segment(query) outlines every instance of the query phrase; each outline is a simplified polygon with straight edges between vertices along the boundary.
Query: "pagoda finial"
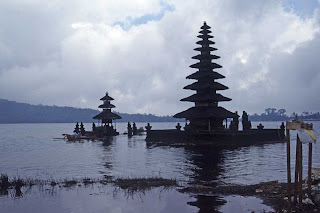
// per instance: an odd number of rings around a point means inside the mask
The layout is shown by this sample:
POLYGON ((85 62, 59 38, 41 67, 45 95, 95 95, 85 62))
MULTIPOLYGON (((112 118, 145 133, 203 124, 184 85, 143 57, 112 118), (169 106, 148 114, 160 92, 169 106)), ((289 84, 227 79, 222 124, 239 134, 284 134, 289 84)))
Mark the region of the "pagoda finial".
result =
POLYGON ((204 25, 207 25, 206 22, 207 21, 204 21, 204 25))

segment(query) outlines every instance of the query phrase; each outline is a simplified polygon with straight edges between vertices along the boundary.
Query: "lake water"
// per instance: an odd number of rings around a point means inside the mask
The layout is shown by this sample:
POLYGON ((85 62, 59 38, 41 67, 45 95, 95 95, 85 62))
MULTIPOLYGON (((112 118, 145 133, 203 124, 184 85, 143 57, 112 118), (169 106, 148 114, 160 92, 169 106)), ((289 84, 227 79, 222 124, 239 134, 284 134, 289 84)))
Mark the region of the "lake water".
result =
MULTIPOLYGON (((0 124, 0 173, 5 173, 11 177, 16 176, 46 180, 60 180, 85 177, 100 178, 107 176, 131 178, 138 177, 159 177, 177 179, 181 185, 194 184, 206 185, 211 184, 243 184, 247 185, 272 180, 286 181, 286 144, 282 143, 245 147, 232 150, 217 150, 212 147, 165 147, 149 146, 145 141, 145 135, 129 137, 121 134, 108 142, 90 141, 70 142, 53 138, 60 138, 62 133, 72 133, 75 124, 0 124)), ((0 196, 0 212, 134 212, 233 212, 239 208, 244 212, 271 210, 268 206, 261 204, 261 200, 251 197, 246 198, 239 196, 213 197, 202 195, 193 195, 180 193, 173 189, 164 190, 157 188, 142 194, 128 198, 124 192, 119 190, 115 193, 114 187, 98 185, 88 187, 80 187, 76 186, 70 189, 46 186, 41 190, 37 187, 24 189, 23 196, 16 198, 11 194, 0 196), (217 205, 221 199, 221 204, 217 205)), ((319 145, 315 144, 313 151, 313 167, 320 167, 319 145)), ((173 128, 177 123, 152 123, 153 129, 162 129, 173 128)), ((261 122, 267 128, 279 127, 282 122, 261 122)), ((306 176, 307 162, 307 146, 304 146, 304 176, 306 176)), ((313 122, 316 135, 320 139, 320 122, 313 122)), ((117 128, 120 133, 126 132, 126 123, 117 123, 117 128)), ((292 140, 292 153, 295 153, 295 134, 291 134, 292 140)), ((138 127, 146 126, 146 123, 137 123, 138 127)), ((91 124, 85 124, 86 129, 91 129, 91 124)), ((292 154, 292 167, 294 166, 294 154, 292 154)), ((253 122, 253 126, 257 126, 259 122, 253 122)))

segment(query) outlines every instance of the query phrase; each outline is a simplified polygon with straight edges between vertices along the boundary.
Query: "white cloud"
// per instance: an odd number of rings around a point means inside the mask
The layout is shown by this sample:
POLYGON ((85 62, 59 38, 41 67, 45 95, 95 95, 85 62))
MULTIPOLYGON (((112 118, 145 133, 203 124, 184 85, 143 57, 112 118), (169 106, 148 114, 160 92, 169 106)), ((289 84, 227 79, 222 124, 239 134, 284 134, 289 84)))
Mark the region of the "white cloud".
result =
POLYGON ((318 61, 316 51, 313 47, 319 44, 319 11, 315 11, 311 18, 303 18, 290 11, 284 9, 281 1, 276 0, 268 1, 246 0, 242 1, 230 0, 207 0, 199 2, 195 0, 155 1, 140 0, 136 1, 116 0, 108 1, 96 0, 88 2, 83 0, 71 1, 56 0, 52 1, 16 1, 8 0, 3 2, 0 8, 0 48, 0 97, 24 102, 97 108, 105 91, 109 91, 119 111, 162 114, 173 114, 187 108, 192 103, 180 103, 180 99, 193 93, 182 89, 186 85, 193 82, 184 78, 195 70, 188 67, 196 62, 190 58, 197 54, 193 49, 197 40, 196 36, 204 20, 212 27, 217 54, 223 57, 217 61, 225 68, 218 71, 228 78, 219 81, 231 89, 221 92, 234 100, 222 105, 231 110, 259 112, 270 106, 285 108, 294 111, 312 110, 320 107, 319 103, 314 102, 316 92, 305 97, 305 105, 291 103, 286 97, 292 97, 297 93, 295 84, 299 79, 302 88, 308 88, 314 91, 320 89, 314 81, 320 77, 314 73, 318 61), (123 29, 116 23, 125 23, 146 15, 161 13, 167 5, 172 5, 174 10, 165 12, 160 20, 151 20, 145 24, 132 25, 129 29, 123 29), (307 69, 314 77, 303 76, 297 68, 306 63, 311 64, 307 69), (303 54, 298 54, 298 50, 303 50, 303 54), (300 77, 284 77, 288 75, 300 77))

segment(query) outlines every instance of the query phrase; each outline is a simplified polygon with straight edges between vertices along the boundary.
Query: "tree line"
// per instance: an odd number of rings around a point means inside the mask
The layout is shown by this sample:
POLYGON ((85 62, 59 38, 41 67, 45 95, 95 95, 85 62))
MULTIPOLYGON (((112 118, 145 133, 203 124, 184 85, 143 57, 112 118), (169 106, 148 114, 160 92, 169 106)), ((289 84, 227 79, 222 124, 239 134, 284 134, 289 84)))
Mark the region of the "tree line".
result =
POLYGON ((306 111, 299 114, 295 112, 289 115, 286 114, 287 111, 285 109, 267 108, 264 113, 261 113, 260 115, 256 113, 252 115, 249 115, 250 120, 255 121, 279 121, 295 119, 296 118, 304 120, 320 120, 320 112, 312 113, 314 112, 308 112, 306 111))
MULTIPOLYGON (((87 122, 93 122, 92 117, 98 114, 100 111, 92 109, 85 109, 70 107, 49 106, 39 105, 34 105, 23 103, 18 103, 13 101, 9 101, 4 99, 0 99, 0 123, 64 123, 87 122)), ((249 115, 249 120, 254 121, 281 121, 297 118, 305 120, 320 120, 320 113, 304 112, 300 114, 294 112, 290 115, 285 114, 288 112, 284 109, 267 108, 264 113, 249 115)), ((177 119, 170 116, 158 116, 151 114, 132 114, 115 112, 123 118, 117 122, 183 122, 185 119, 177 119)))

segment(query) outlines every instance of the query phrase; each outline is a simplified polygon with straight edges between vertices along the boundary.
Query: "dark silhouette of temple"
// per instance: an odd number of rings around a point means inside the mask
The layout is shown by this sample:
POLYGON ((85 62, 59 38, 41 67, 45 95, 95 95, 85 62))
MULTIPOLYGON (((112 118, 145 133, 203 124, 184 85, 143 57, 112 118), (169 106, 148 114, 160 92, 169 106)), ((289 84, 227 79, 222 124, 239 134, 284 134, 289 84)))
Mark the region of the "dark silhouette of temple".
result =
POLYGON ((111 109, 116 107, 114 105, 109 102, 115 99, 111 98, 108 94, 107 92, 106 95, 99 100, 103 100, 103 104, 98 107, 104 110, 103 111, 97 115, 93 117, 93 119, 97 119, 99 124, 100 119, 101 121, 101 125, 99 126, 95 126, 94 124, 93 130, 93 134, 99 137, 108 136, 112 136, 120 134, 116 131, 116 129, 113 125, 113 120, 121 119, 121 116, 118 115, 112 112, 111 109))
POLYGON ((221 130, 226 129, 222 121, 228 118, 236 118, 238 115, 229 111, 222 107, 218 106, 218 103, 224 101, 230 101, 231 99, 223 96, 216 92, 228 89, 229 88, 215 81, 226 77, 215 71, 215 70, 223 67, 218 64, 211 61, 221 57, 217 56, 210 53, 217 50, 216 48, 209 46, 216 43, 210 40, 214 36, 210 35, 210 28, 205 21, 198 36, 201 40, 196 43, 202 46, 200 47, 193 49, 201 53, 191 58, 199 60, 199 62, 192 65, 189 67, 198 69, 198 71, 186 77, 188 79, 198 80, 190 85, 184 87, 184 89, 193 90, 197 93, 180 100, 183 101, 194 102, 195 106, 190 108, 173 116, 176 118, 185 118, 191 122, 186 126, 186 130, 221 130))
POLYGON ((158 142, 172 144, 178 143, 208 141, 213 142, 218 146, 239 146, 268 143, 274 141, 283 141, 285 128, 283 123, 279 129, 266 129, 260 124, 257 129, 253 129, 247 113, 243 110, 242 123, 243 130, 239 130, 239 117, 237 112, 233 113, 220 106, 218 103, 232 100, 220 94, 220 92, 229 88, 217 81, 226 77, 215 71, 223 67, 218 64, 211 61, 221 58, 220 57, 210 53, 218 49, 211 46, 216 43, 210 40, 214 37, 211 34, 210 28, 205 21, 197 37, 201 39, 197 44, 202 46, 194 49, 200 53, 192 58, 200 61, 190 66, 199 70, 185 78, 197 81, 183 88, 197 92, 189 97, 181 99, 181 101, 193 102, 196 105, 173 116, 176 118, 184 118, 189 121, 183 131, 180 124, 176 125, 176 129, 153 130, 151 125, 146 126, 147 131, 147 136, 146 140, 149 142, 158 142), (228 118, 232 118, 228 128, 228 118), (225 119, 226 125, 223 124, 225 119))

